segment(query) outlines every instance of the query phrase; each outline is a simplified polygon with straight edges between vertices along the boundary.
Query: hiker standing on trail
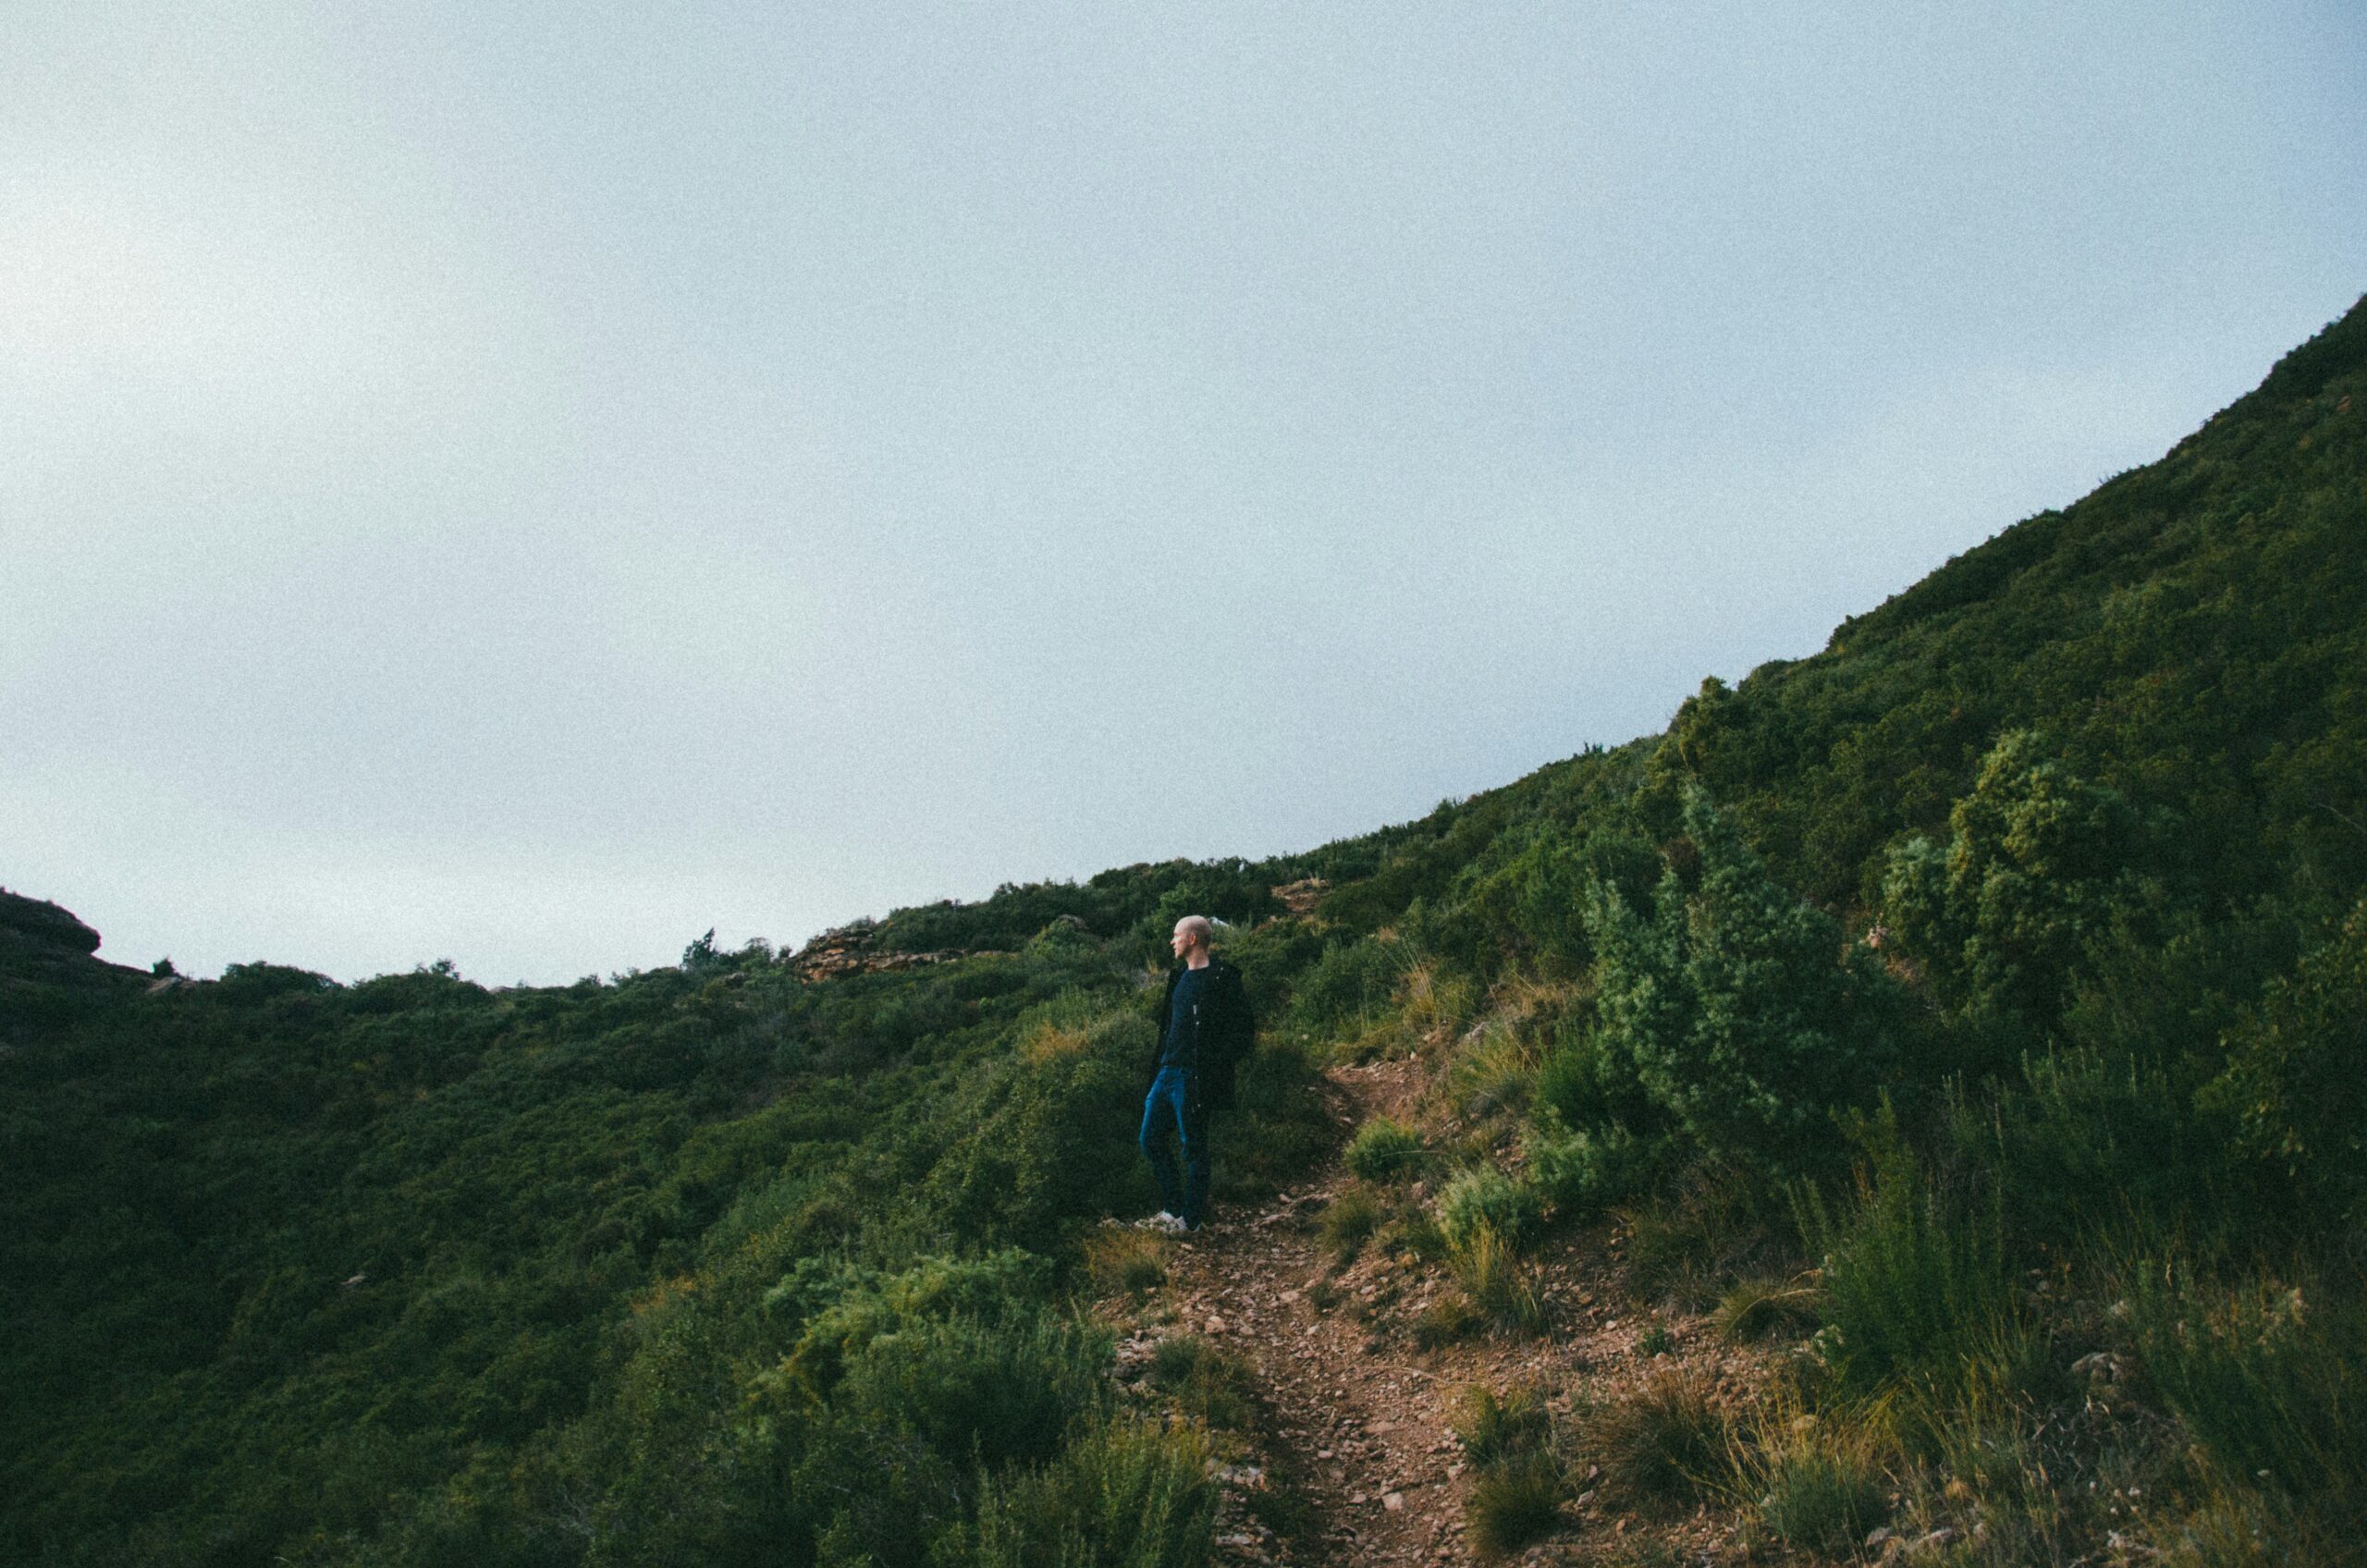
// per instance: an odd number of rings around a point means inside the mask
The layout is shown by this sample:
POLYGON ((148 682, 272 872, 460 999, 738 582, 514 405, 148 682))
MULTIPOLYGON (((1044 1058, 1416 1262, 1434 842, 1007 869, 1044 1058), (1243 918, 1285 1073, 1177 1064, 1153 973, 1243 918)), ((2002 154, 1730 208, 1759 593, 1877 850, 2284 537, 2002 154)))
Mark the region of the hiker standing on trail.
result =
POLYGON ((1251 1051, 1255 1023, 1238 969, 1210 952, 1212 924, 1206 916, 1189 915, 1176 922, 1170 945, 1182 965, 1170 973, 1158 1016, 1159 1037, 1153 1075, 1145 1101, 1139 1140, 1158 1182, 1163 1207, 1143 1226, 1172 1234, 1196 1231, 1206 1214, 1211 1172, 1207 1131, 1208 1111, 1231 1107, 1234 1069, 1251 1051))

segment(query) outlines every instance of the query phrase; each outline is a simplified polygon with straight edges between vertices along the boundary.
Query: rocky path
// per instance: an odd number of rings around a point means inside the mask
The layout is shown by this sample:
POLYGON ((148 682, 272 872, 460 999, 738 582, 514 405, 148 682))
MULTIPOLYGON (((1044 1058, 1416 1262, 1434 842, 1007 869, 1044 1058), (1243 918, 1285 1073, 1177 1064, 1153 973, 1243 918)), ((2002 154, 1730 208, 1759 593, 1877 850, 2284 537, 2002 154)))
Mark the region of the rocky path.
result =
MULTIPOLYGON (((1132 1329, 1120 1359, 1147 1359, 1164 1338, 1197 1334, 1247 1369, 1260 1412, 1250 1452, 1224 1468, 1231 1495, 1220 1523, 1217 1561, 1229 1564, 1426 1565, 1477 1562, 1465 1538, 1464 1507, 1470 1482, 1452 1425, 1466 1390, 1536 1385, 1563 1415, 1575 1388, 1605 1398, 1666 1370, 1673 1356, 1643 1346, 1655 1321, 1682 1342, 1674 1359, 1720 1383, 1740 1370, 1735 1354, 1711 1343, 1699 1322, 1649 1318, 1625 1301, 1615 1236, 1573 1246, 1531 1268, 1548 1322, 1540 1337, 1478 1336, 1426 1350, 1412 1330, 1425 1305, 1456 1288, 1439 1268, 1392 1259, 1370 1246, 1348 1267, 1338 1267, 1318 1231, 1320 1215, 1350 1180, 1336 1164, 1254 1209, 1224 1211, 1167 1253, 1165 1288, 1135 1313, 1107 1304, 1132 1329), (1255 1507, 1257 1490, 1295 1501, 1282 1509, 1255 1507)), ((1582 1479, 1556 1542, 1524 1554, 1529 1562, 1613 1561, 1650 1533, 1673 1562, 1731 1562, 1732 1540, 1703 1518, 1648 1524, 1599 1505, 1582 1479)), ((1330 1070, 1324 1092, 1344 1130, 1378 1114, 1405 1115, 1426 1084, 1419 1063, 1403 1060, 1330 1070)))
MULTIPOLYGON (((1220 1561, 1420 1564, 1459 1558, 1462 1464, 1450 1423, 1460 1383, 1443 1387, 1441 1374, 1373 1329, 1374 1302, 1392 1286, 1333 1274, 1315 1222, 1345 1177, 1334 1167, 1315 1184, 1282 1194, 1257 1212, 1219 1217, 1175 1250, 1169 1275, 1181 1329, 1200 1332, 1254 1368, 1269 1427, 1266 1470, 1312 1506, 1315 1520, 1294 1539, 1273 1543, 1236 1528, 1220 1542, 1220 1561)), ((1411 1063, 1333 1071, 1334 1113, 1347 1123, 1396 1109, 1417 1084, 1411 1063)))

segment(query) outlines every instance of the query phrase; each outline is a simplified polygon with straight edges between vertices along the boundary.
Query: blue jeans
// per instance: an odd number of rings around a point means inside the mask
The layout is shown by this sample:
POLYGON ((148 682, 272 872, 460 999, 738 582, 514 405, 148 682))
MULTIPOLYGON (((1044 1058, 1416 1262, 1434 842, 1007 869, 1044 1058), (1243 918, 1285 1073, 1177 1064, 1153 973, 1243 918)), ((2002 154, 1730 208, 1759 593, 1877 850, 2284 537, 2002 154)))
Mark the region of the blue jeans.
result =
POLYGON ((1206 1209, 1210 1181, 1210 1162, 1206 1133, 1207 1118, 1194 1070, 1166 1066, 1159 1070, 1145 1100, 1139 1142, 1152 1167, 1165 1210, 1197 1227, 1206 1209), (1180 1148, 1183 1173, 1179 1183, 1176 1154, 1168 1147, 1171 1129, 1180 1148))

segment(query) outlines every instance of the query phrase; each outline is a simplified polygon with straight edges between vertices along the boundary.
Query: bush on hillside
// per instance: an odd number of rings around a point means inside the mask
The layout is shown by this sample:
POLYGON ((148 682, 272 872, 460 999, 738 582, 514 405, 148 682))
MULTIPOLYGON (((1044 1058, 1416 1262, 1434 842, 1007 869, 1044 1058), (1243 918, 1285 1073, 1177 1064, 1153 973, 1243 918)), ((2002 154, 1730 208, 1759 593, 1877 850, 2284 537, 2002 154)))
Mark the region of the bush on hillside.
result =
POLYGON ((1539 1217, 1535 1194, 1492 1165, 1479 1165, 1457 1174, 1440 1194, 1436 1221, 1449 1249, 1466 1249, 1478 1230, 1488 1228, 1516 1251, 1533 1237, 1539 1217))
POLYGON ((2319 1217, 2353 1226, 2367 1223, 2367 901, 2360 903, 2334 938, 2305 958, 2292 975, 2270 984, 2259 1008, 2233 1033, 2226 1072, 2208 1090, 2205 1102, 2234 1116, 2241 1150, 2287 1177, 2319 1217))
POLYGON ((1351 1172, 1367 1182, 1385 1182, 1410 1176, 1428 1155, 1420 1135, 1404 1123, 1384 1116, 1367 1121, 1348 1145, 1343 1157, 1351 1172))
POLYGON ((1832 1114, 1844 1107, 1867 1106, 1893 1069, 1905 1017, 1903 994, 1863 948, 1846 947, 1837 923, 1779 885, 1699 788, 1686 788, 1683 811, 1690 858, 1698 856, 1698 882, 1693 891, 1673 860, 1647 913, 1637 911, 1613 885, 1598 881, 1590 889, 1587 919, 1600 951, 1600 1045, 1615 1068, 1626 1070, 1700 1151, 1784 1176, 1832 1167, 1838 1152, 1832 1114))
POLYGON ((1950 839, 1944 845, 1919 835, 1894 850, 1883 884, 1883 910, 1902 950, 1923 961, 1942 997, 1968 1011, 2047 1020, 2057 1013, 2087 944, 2108 931, 2116 913, 2135 905, 2143 896, 2131 863, 2138 837, 2135 815, 2117 792, 2079 778, 2033 730, 2013 730, 2001 737, 1983 761, 1973 788, 1949 812, 1950 839))

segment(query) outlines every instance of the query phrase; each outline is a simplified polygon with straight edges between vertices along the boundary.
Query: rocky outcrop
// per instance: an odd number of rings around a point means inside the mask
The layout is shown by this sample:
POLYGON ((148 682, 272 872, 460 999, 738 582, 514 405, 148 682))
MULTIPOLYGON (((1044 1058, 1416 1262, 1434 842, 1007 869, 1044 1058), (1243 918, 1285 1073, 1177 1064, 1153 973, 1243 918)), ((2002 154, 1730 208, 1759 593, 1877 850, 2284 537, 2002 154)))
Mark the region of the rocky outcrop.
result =
POLYGON ((0 888, 0 950, 50 951, 61 955, 88 955, 95 953, 103 941, 98 932, 53 901, 36 900, 0 888))
POLYGON ((1270 895, 1294 916, 1303 916, 1313 912, 1330 889, 1330 882, 1320 877, 1309 877, 1269 888, 1270 895))
POLYGON ((878 949, 876 944, 879 929, 877 922, 865 920, 820 933, 784 962, 802 980, 812 982, 859 974, 914 968, 948 962, 966 956, 959 950, 901 951, 878 949))
POLYGON ((60 1016, 92 992, 117 990, 148 979, 141 972, 107 962, 94 956, 101 943, 100 934, 61 906, 0 889, 0 1035, 7 1034, 10 1023, 28 1025, 60 1016))

